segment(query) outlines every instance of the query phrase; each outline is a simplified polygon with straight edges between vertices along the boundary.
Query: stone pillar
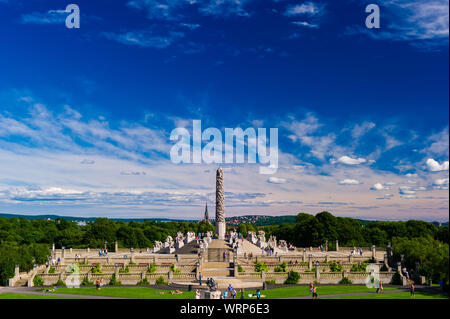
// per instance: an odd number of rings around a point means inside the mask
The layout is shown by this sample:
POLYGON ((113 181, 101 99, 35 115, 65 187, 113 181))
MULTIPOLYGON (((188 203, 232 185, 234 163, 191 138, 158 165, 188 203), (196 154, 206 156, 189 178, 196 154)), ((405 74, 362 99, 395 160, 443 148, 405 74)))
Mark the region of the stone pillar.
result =
POLYGON ((265 271, 261 271, 261 279, 263 283, 266 281, 266 276, 265 271))
POLYGON ((55 245, 53 242, 52 247, 52 254, 56 253, 55 252, 55 245))
POLYGON ((372 245, 372 259, 375 260, 376 260, 376 246, 374 245, 372 245))
POLYGON ((308 270, 312 270, 312 256, 311 253, 308 257, 308 270))
POLYGON ((336 251, 339 251, 339 242, 340 241, 336 240, 336 251))
POLYGON ((170 284, 171 284, 173 280, 173 272, 170 270, 168 274, 169 285, 170 284))
POLYGON ((71 248, 69 248, 69 252, 72 253, 73 251, 73 249, 71 248))
POLYGON ((386 254, 384 254, 384 264, 388 269, 389 267, 389 262, 388 255, 386 254))
POLYGON ((303 248, 302 262, 305 262, 306 260, 306 248, 303 248))
POLYGON ((16 265, 15 268, 15 276, 19 276, 20 272, 20 268, 19 265, 16 265))
POLYGON ((66 248, 62 247, 61 254, 61 261, 65 256, 65 249, 66 248))
POLYGON ((238 265, 237 263, 234 263, 234 277, 237 278, 239 276, 238 265))
POLYGON ((223 240, 225 237, 226 225, 225 221, 224 200, 225 199, 224 194, 224 177, 223 170, 219 167, 216 173, 216 206, 215 227, 215 231, 219 239, 223 240))
POLYGON ((351 264, 353 261, 353 255, 351 254, 349 254, 348 259, 351 264))
POLYGON ((114 245, 115 249, 115 252, 118 252, 119 251, 118 242, 119 241, 115 241, 115 247, 114 245))
POLYGON ((86 248, 86 250, 89 254, 90 251, 90 248, 88 248, 90 247, 86 248))
POLYGON ((146 252, 149 252, 150 250, 151 249, 147 247, 146 250, 146 252))
POLYGON ((320 268, 317 264, 315 270, 315 277, 316 281, 320 281, 320 268))
POLYGON ((88 264, 88 257, 84 257, 84 264, 88 264))
POLYGON ((325 245, 325 251, 328 252, 328 240, 326 240, 325 245))
POLYGON ((114 271, 117 281, 119 277, 119 265, 117 264, 115 264, 115 271, 114 271))

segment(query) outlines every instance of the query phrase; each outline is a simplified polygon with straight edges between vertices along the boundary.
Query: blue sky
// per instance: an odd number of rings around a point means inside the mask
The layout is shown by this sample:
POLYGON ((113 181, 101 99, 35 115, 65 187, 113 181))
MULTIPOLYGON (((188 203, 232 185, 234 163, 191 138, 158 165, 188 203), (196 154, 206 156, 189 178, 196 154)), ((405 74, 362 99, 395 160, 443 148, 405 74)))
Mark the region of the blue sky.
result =
POLYGON ((0 206, 0 212, 28 214, 49 213, 85 216, 200 217, 205 202, 214 203, 214 171, 217 165, 175 165, 169 161, 170 133, 174 127, 192 127, 192 119, 201 119, 204 128, 275 127, 279 129, 280 170, 273 176, 260 175, 255 164, 226 166, 227 214, 293 214, 303 211, 311 213, 328 210, 337 215, 367 218, 448 220, 448 107, 449 101, 448 0, 414 1, 397 0, 391 1, 187 0, 77 1, 81 12, 81 29, 67 29, 64 24, 66 13, 60 13, 69 2, 0 0, 0 206), (381 7, 381 29, 366 29, 365 5, 375 3, 381 7))

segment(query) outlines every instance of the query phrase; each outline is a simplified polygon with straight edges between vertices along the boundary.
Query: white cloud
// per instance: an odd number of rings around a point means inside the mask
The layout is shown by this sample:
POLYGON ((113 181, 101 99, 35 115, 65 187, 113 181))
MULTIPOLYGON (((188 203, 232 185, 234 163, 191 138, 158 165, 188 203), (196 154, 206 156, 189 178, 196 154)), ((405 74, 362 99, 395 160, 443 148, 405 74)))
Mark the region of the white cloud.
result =
POLYGON ((363 158, 352 158, 348 156, 342 156, 336 160, 330 160, 331 164, 339 163, 347 165, 358 165, 366 162, 367 161, 363 158))
POLYGON ((449 185, 449 178, 446 178, 442 179, 437 179, 432 183, 437 186, 442 186, 449 185))
POLYGON ((347 34, 364 34, 374 39, 398 41, 405 41, 420 49, 429 51, 438 50, 448 47, 449 25, 449 0, 381 0, 380 4, 383 8, 382 13, 384 25, 378 32, 373 32, 364 27, 351 27, 347 28, 347 34))
POLYGON ((387 188, 380 183, 377 183, 373 185, 370 189, 372 190, 379 191, 384 190, 387 188))
POLYGON ((319 26, 320 25, 311 23, 304 21, 295 21, 291 23, 298 26, 300 26, 310 28, 319 28, 319 26))
POLYGON ((357 180, 351 179, 345 179, 340 181, 339 180, 339 185, 358 185, 361 183, 357 180))
POLYGON ((306 3, 293 5, 288 6, 285 12, 286 17, 287 16, 292 16, 305 15, 312 16, 317 15, 322 13, 323 8, 319 6, 312 2, 304 2, 306 3))
POLYGON ((163 35, 154 33, 154 32, 148 30, 142 31, 131 31, 123 33, 119 33, 105 32, 101 34, 106 38, 127 45, 131 45, 143 47, 151 47, 161 49, 165 48, 173 44, 174 41, 180 38, 184 37, 184 32, 179 32, 171 31, 163 35))
POLYGON ((409 173, 404 175, 407 177, 410 178, 417 178, 418 176, 418 174, 414 173, 409 173))
POLYGON ((446 161, 441 164, 438 163, 438 162, 431 158, 430 158, 428 159, 427 159, 426 163, 428 170, 432 172, 445 171, 449 170, 449 161, 446 161))
POLYGON ((399 193, 402 195, 412 195, 416 194, 416 191, 412 190, 412 188, 408 186, 403 186, 399 188, 399 193))
POLYGON ((431 145, 423 151, 423 152, 432 154, 443 157, 448 157, 449 155, 449 128, 447 127, 440 132, 432 135, 427 139, 427 143, 431 143, 431 145))
POLYGON ((267 181, 267 182, 275 184, 283 184, 287 182, 287 180, 282 178, 274 177, 270 177, 267 181))

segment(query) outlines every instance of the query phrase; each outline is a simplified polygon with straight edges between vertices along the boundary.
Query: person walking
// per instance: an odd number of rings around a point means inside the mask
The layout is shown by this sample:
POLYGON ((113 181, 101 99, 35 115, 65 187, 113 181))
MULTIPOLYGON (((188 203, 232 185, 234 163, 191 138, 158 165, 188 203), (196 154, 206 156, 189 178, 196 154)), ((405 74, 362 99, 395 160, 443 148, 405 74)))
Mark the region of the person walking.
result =
POLYGON ((259 300, 261 296, 261 294, 260 289, 257 289, 256 294, 257 300, 259 300))
POLYGON ((415 286, 413 282, 411 282, 410 288, 411 298, 415 299, 413 298, 415 298, 415 286))
POLYGON ((313 292, 312 297, 313 299, 317 299, 318 296, 317 291, 317 287, 314 286, 313 288, 313 292))
POLYGON ((199 276, 199 285, 202 286, 202 275, 200 271, 199 276))
POLYGON ((383 292, 383 283, 384 282, 380 281, 379 286, 379 293, 382 294, 383 292))
POLYGON ((244 299, 245 298, 244 295, 244 291, 241 287, 240 293, 241 293, 240 299, 244 299))

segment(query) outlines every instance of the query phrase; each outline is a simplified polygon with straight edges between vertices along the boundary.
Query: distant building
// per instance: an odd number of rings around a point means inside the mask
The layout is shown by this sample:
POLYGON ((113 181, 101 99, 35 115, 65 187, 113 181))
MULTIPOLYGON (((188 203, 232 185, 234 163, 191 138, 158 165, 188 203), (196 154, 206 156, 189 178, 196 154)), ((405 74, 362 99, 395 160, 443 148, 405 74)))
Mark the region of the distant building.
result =
POLYGON ((206 203, 204 215, 204 222, 208 224, 210 223, 209 219, 208 208, 207 203, 206 203))

